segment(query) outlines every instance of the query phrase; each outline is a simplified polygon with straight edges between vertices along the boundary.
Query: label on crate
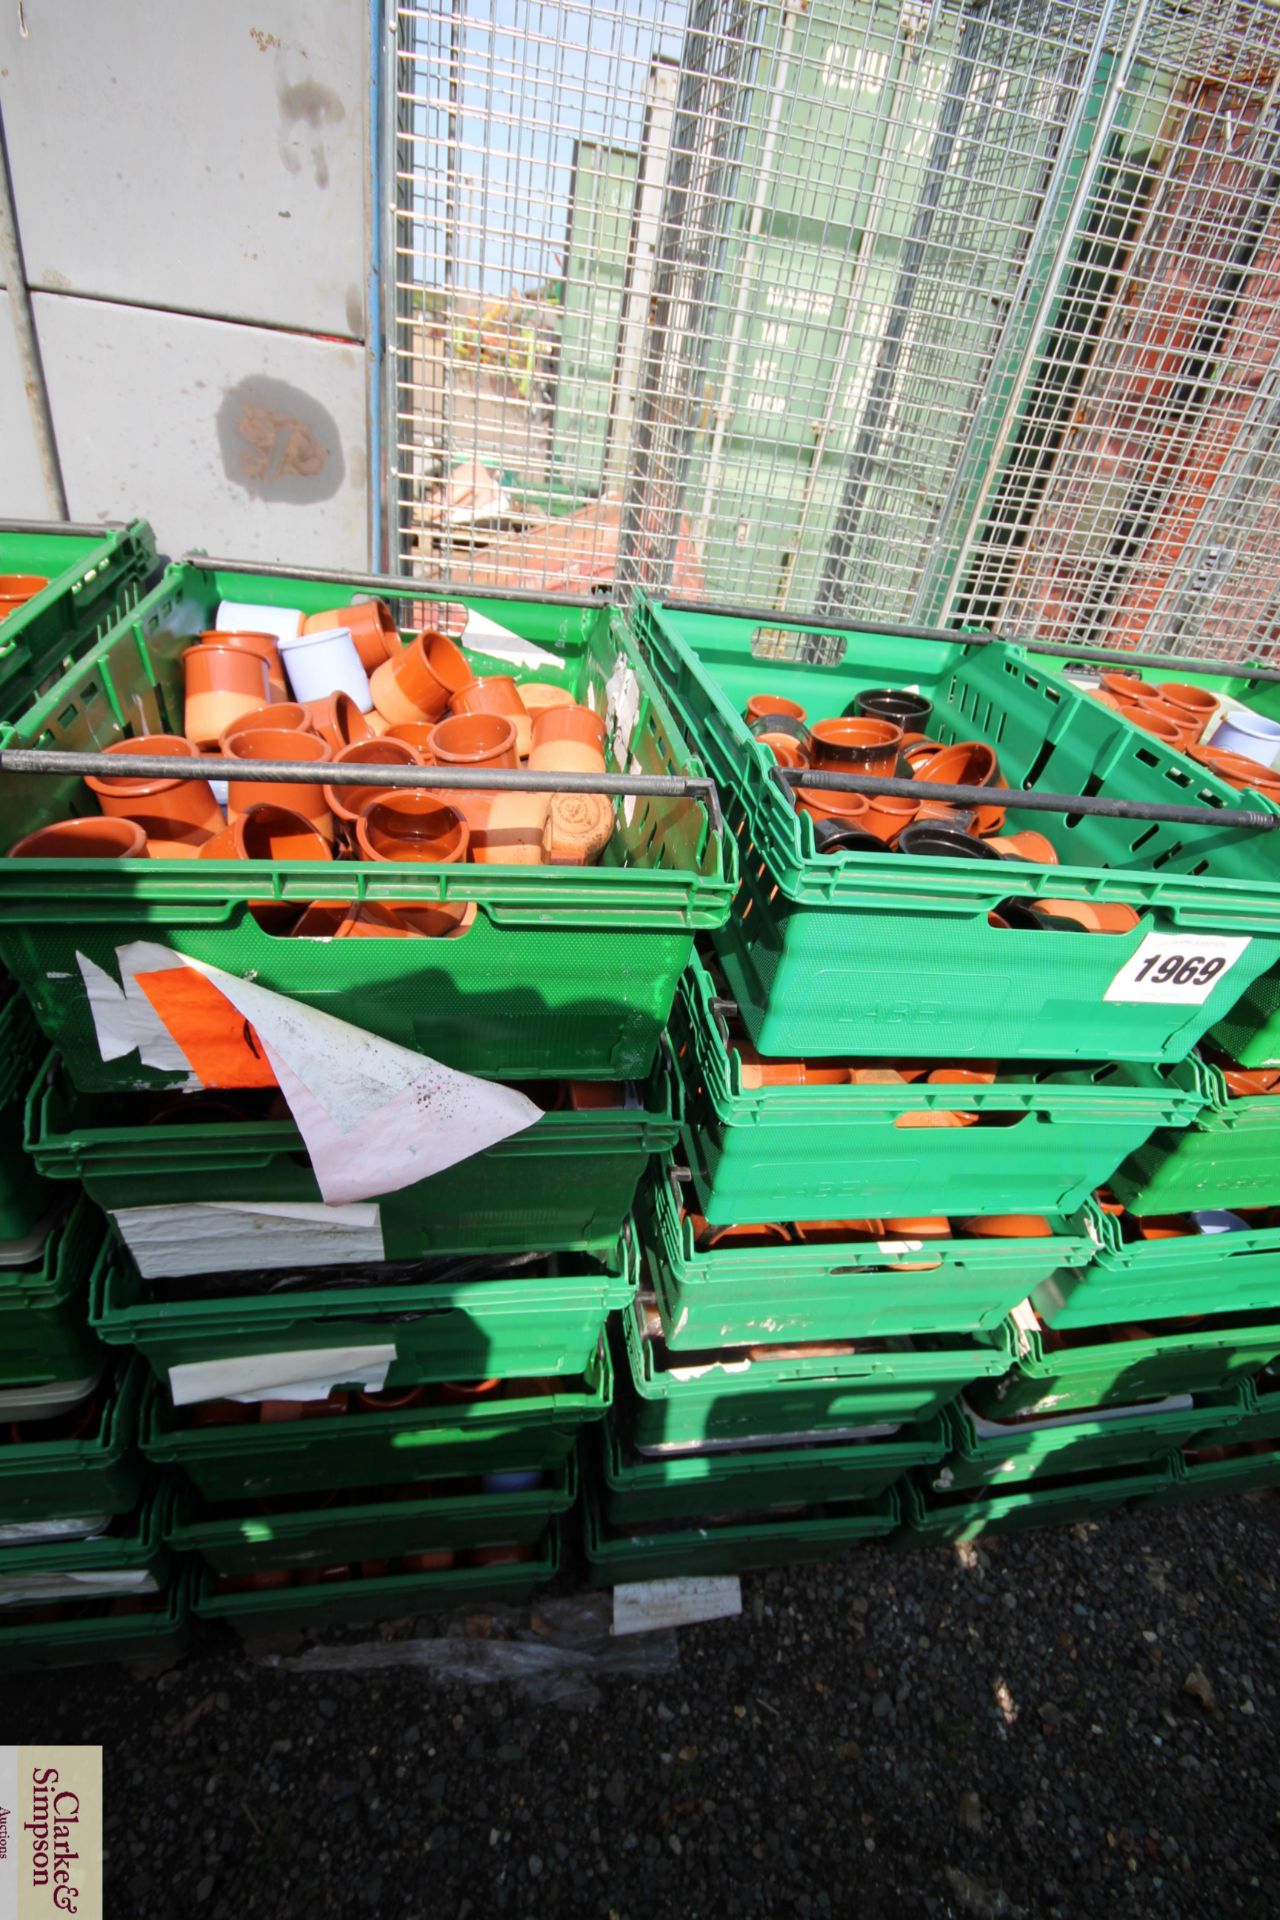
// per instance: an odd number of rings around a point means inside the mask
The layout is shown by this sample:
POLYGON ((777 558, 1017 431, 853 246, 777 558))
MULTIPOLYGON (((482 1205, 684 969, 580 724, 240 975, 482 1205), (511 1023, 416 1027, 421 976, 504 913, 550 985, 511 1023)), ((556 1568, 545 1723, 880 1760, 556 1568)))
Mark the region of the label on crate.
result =
POLYGON ((1177 1005, 1201 1005, 1250 944, 1248 937, 1212 936, 1174 932, 1148 935, 1111 981, 1103 1000, 1110 1002, 1177 1005))

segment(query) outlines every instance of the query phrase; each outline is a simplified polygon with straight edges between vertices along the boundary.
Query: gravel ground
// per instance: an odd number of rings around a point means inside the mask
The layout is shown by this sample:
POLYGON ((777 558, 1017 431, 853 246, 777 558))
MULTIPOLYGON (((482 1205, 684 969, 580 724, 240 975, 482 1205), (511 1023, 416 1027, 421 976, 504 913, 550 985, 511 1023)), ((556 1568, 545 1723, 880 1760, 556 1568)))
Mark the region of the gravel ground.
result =
POLYGON ((161 1675, 102 1669, 8 1682, 0 1709, 1 1738, 101 1742, 105 1748, 109 1915, 133 1920, 376 1915, 392 1920, 485 1920, 492 1913, 650 1920, 650 1916, 829 1915, 1028 1916, 1272 1916, 1279 1910, 1276 1573, 1280 1498, 1270 1495, 905 1555, 870 1546, 843 1562, 744 1577, 744 1617, 681 1631, 676 1665, 650 1676, 601 1675, 584 1703, 551 1705, 512 1685, 447 1685, 408 1669, 300 1674, 254 1660, 229 1636, 161 1675))

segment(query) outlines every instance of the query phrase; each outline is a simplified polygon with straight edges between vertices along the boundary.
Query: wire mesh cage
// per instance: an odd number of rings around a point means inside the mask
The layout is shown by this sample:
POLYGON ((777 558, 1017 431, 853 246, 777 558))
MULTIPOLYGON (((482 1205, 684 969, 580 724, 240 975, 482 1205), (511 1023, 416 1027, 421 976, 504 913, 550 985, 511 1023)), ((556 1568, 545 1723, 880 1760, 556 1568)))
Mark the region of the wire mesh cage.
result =
POLYGON ((1274 0, 1178 5, 1160 0, 691 0, 436 0, 394 8, 396 95, 392 385, 396 558, 406 571, 515 588, 580 591, 610 582, 791 613, 999 627, 1019 637, 1238 659, 1270 659, 1279 616, 1277 380, 1280 345, 1280 145, 1274 0))

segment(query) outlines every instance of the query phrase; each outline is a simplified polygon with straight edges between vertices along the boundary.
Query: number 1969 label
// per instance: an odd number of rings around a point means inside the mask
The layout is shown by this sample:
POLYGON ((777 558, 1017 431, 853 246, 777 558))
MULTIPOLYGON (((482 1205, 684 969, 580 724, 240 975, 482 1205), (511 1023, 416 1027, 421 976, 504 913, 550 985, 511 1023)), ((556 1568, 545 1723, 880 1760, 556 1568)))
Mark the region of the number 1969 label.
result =
POLYGON ((1107 1002, 1201 1005, 1250 943, 1247 937, 1184 935, 1174 932, 1167 935, 1149 934, 1111 982, 1104 997, 1107 1002))

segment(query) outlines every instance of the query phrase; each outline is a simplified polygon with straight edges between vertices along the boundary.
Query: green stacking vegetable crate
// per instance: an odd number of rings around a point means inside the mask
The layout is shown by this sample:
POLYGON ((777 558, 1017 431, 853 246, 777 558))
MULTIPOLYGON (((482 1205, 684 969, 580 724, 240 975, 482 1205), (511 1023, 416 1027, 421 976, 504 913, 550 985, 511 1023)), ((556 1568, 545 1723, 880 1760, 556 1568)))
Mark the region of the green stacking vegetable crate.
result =
POLYGON ((1243 1386, 1234 1391, 1170 1397, 1166 1399, 1029 1420, 991 1420, 960 1399, 944 1412, 950 1455, 926 1480, 938 1492, 1038 1481, 1042 1477, 1102 1472, 1164 1459, 1174 1448, 1208 1442, 1215 1436, 1234 1437, 1245 1407, 1243 1386))
POLYGON ((902 1487, 907 1526, 902 1545, 974 1539, 982 1535, 1050 1525, 1064 1525, 1092 1519, 1105 1510, 1150 1500, 1169 1485, 1172 1470, 1168 1462, 1056 1480, 1036 1481, 1007 1491, 934 1493, 917 1480, 906 1480, 902 1487))
POLYGON ((105 1401, 95 1427, 80 1436, 67 1438, 63 1419, 20 1422, 19 1437, 0 1438, 0 1524, 129 1512, 135 1504, 141 1488, 142 1463, 134 1449, 144 1370, 136 1360, 102 1383, 105 1401))
POLYGON ((1209 1037, 1228 1057, 1243 1066, 1254 1068, 1280 1065, 1280 968, 1272 968, 1252 983, 1226 1015, 1210 1030, 1209 1037))
POLYGON ((639 1531, 614 1531, 605 1518, 599 1492, 589 1484, 583 1511, 588 1584, 598 1587, 627 1582, 727 1573, 806 1561, 834 1559, 866 1540, 888 1537, 900 1525, 898 1495, 892 1490, 861 1502, 805 1508, 793 1516, 771 1514, 762 1519, 708 1524, 695 1521, 666 1527, 650 1525, 639 1531))
POLYGON ((1043 1333, 1032 1310, 1024 1306, 1013 1313, 1007 1330, 1017 1363, 1001 1379, 980 1381, 967 1398, 988 1418, 1007 1419, 1018 1413, 1039 1413, 1161 1399, 1175 1393, 1204 1393, 1232 1386, 1280 1356, 1280 1311, 1165 1321, 1139 1327, 1137 1338, 1113 1339, 1103 1327, 1094 1340, 1077 1334, 1067 1336, 1072 1344, 1055 1347, 1053 1333, 1043 1333))
POLYGON ((156 1595, 68 1602, 53 1615, 47 1603, 33 1609, 0 1610, 0 1669, 25 1671, 122 1661, 147 1660, 181 1653, 191 1635, 195 1568, 177 1572, 166 1589, 156 1595))
MULTIPOLYGON (((368 862, 306 863, 192 862, 0 861, 0 958, 19 979, 79 1088, 117 1090, 176 1083, 186 1076, 142 1065, 136 1052, 103 1059, 82 980, 81 959, 118 979, 117 948, 140 939, 200 959, 466 1071, 506 1080, 536 1077, 641 1078, 647 1073, 696 929, 722 923, 735 887, 734 851, 697 797, 661 797, 620 804, 614 836, 600 865, 581 868, 368 862), (449 939, 321 940, 266 933, 250 912, 251 902, 309 903, 317 899, 476 902, 475 920, 449 939)), ((172 568, 139 608, 8 732, 0 729, 0 744, 98 751, 129 733, 182 730, 182 652, 209 626, 223 597, 316 611, 349 603, 344 587, 185 566, 172 568)), ((565 663, 517 676, 552 679, 593 703, 607 718, 614 762, 640 773, 699 772, 623 629, 598 602, 536 603, 469 595, 468 602, 565 663)), ((0 847, 44 822, 97 809, 79 780, 15 775, 0 787, 0 847)), ((477 673, 509 673, 512 663, 472 652, 477 673)), ((430 593, 406 582, 405 597, 428 601, 430 593)))
POLYGON ((771 1437, 799 1434, 827 1440, 875 1435, 927 1420, 981 1376, 1004 1373, 1010 1361, 1003 1328, 998 1336, 866 1343, 857 1347, 765 1350, 737 1349, 669 1354, 663 1341, 643 1338, 636 1311, 621 1316, 633 1394, 631 1438, 638 1449, 690 1450, 717 1441, 740 1447, 771 1437))
POLYGON ((167 1395, 153 1383, 143 1408, 139 1447, 149 1462, 179 1467, 208 1500, 222 1503, 341 1487, 380 1487, 455 1475, 560 1468, 574 1451, 583 1425, 601 1419, 613 1400, 613 1373, 606 1345, 580 1376, 544 1381, 507 1383, 502 1391, 465 1404, 431 1404, 410 1409, 315 1415, 288 1423, 199 1424, 199 1409, 173 1410, 167 1395))
POLYGON ((629 1233, 601 1258, 582 1253, 552 1256, 554 1275, 432 1281, 405 1278, 334 1285, 334 1269, 318 1269, 312 1287, 189 1298, 173 1282, 145 1282, 130 1255, 109 1241, 96 1262, 89 1298, 93 1325, 108 1344, 135 1346, 162 1379, 175 1368, 251 1356, 366 1347, 394 1347, 385 1382, 389 1388, 425 1382, 579 1374, 590 1364, 609 1313, 633 1298, 635 1258, 629 1233))
POLYGON ((1225 783, 1009 646, 947 634, 930 637, 749 618, 660 606, 640 598, 628 615, 691 740, 725 790, 726 818, 739 838, 743 883, 734 914, 716 944, 751 1039, 765 1053, 788 1057, 866 1054, 1160 1062, 1178 1060, 1280 956, 1280 847, 1255 834, 1091 815, 1009 811, 1006 832, 1033 827, 1054 842, 1060 866, 861 853, 817 856, 810 817, 795 810, 769 750, 751 738, 741 713, 752 693, 782 694, 801 703, 811 721, 845 712, 860 691, 886 685, 915 686, 934 703, 927 734, 946 742, 983 738, 997 750, 1006 781, 1053 792, 1221 807, 1241 801, 1225 783), (1208 951, 1200 1004, 1108 997, 1117 976, 1150 935, 1162 957, 1196 958, 1199 936, 1229 936, 1248 942, 1229 956, 1208 951), (994 928, 988 914, 1009 894, 1124 902, 1139 909, 1139 926, 1124 935, 994 928), (810 658, 778 658, 786 645, 810 658))
MULTIPOLYGON (((527 1130, 377 1201, 378 1226, 386 1259, 395 1261, 439 1253, 506 1252, 542 1247, 569 1250, 615 1244, 650 1156, 673 1146, 678 1134, 678 1084, 662 1063, 643 1091, 646 1105, 548 1112, 527 1130)), ((80 1179, 93 1199, 113 1213, 146 1208, 141 1220, 122 1219, 123 1237, 144 1234, 149 1272, 163 1272, 156 1238, 171 1217, 171 1244, 184 1269, 190 1265, 190 1203, 319 1204, 322 1197, 297 1127, 291 1119, 201 1119, 170 1110, 161 1126, 132 1110, 153 1104, 145 1098, 77 1094, 51 1055, 32 1086, 27 1108, 27 1145, 38 1169, 56 1179, 80 1179)))
POLYGON ((325 1500, 298 1494, 287 1508, 278 1499, 207 1505, 188 1492, 180 1499, 164 1535, 173 1551, 199 1554, 217 1573, 231 1574, 400 1556, 439 1548, 462 1548, 537 1541, 552 1517, 566 1514, 577 1498, 577 1461, 572 1453, 562 1465, 542 1475, 537 1486, 491 1490, 477 1488, 474 1479, 435 1479, 429 1486, 355 1489, 325 1500))
POLYGON ((1280 1485, 1280 1449, 1280 1444, 1257 1451, 1242 1449, 1222 1459, 1188 1458, 1180 1454, 1171 1461, 1172 1478, 1167 1486, 1154 1492, 1150 1500, 1157 1505, 1178 1505, 1213 1495, 1224 1497, 1280 1485))
POLYGON ((544 1531, 529 1560, 485 1566, 465 1565, 429 1572, 394 1572, 379 1576, 365 1575, 353 1568, 353 1577, 337 1584, 294 1584, 287 1587, 243 1592, 219 1592, 214 1571, 205 1567, 195 1588, 195 1611, 202 1620, 220 1620, 246 1635, 412 1615, 464 1606, 487 1600, 518 1604, 555 1577, 559 1564, 559 1523, 553 1521, 544 1531))
POLYGON ((1121 1166, 1108 1184, 1131 1212, 1138 1215, 1176 1213, 1205 1208, 1251 1209, 1280 1205, 1280 1094, 1230 1097, 1222 1073, 1212 1065, 1195 1062, 1206 1089, 1207 1101, 1197 1118, 1181 1130, 1159 1130, 1121 1166))
POLYGON ((872 1499, 894 1485, 909 1468, 933 1466, 944 1458, 948 1441, 941 1417, 878 1439, 648 1457, 632 1451, 624 1438, 624 1422, 617 1411, 608 1417, 602 1429, 602 1510, 607 1525, 626 1532, 653 1523, 733 1512, 762 1513, 771 1509, 872 1499))
MULTIPOLYGON (((1175 1067, 1166 1078, 1150 1067, 1112 1064, 1025 1072, 1006 1067, 992 1084, 769 1085, 744 1088, 740 1058, 720 1020, 712 978, 695 955, 678 988, 670 1034, 685 1082, 685 1144, 703 1213, 713 1222, 887 1216, 906 1214, 1068 1213, 1076 1209, 1157 1126, 1186 1126, 1207 1098, 1202 1082, 1188 1065, 1175 1067), (921 1126, 919 1116, 958 1110, 979 1115, 975 1125, 921 1126)), ((935 1049, 946 1050, 941 1031, 935 1049)))
POLYGON ((32 1166, 24 1147, 23 1104, 43 1048, 42 1037, 27 1002, 11 983, 0 978, 0 1264, 17 1264, 30 1256, 30 1241, 34 1231, 59 1203, 58 1189, 32 1166))
POLYGON ((897 1235, 874 1241, 696 1248, 692 1223, 682 1219, 668 1161, 661 1161, 641 1187, 636 1219, 644 1251, 647 1282, 654 1291, 667 1345, 674 1350, 965 1331, 999 1327, 1013 1307, 1060 1264, 1086 1261, 1092 1249, 1079 1214, 1058 1223, 1062 1230, 1050 1238, 913 1240, 897 1235))
POLYGON ((1256 1374, 1244 1387, 1244 1410, 1235 1432, 1236 1441, 1247 1442, 1275 1439, 1280 1442, 1280 1370, 1271 1369, 1256 1374))
POLYGON ((124 526, 73 529, 56 523, 0 522, 0 574, 39 575, 49 584, 0 623, 0 719, 13 719, 44 683, 135 606, 156 563, 154 536, 146 521, 136 520, 124 526))
POLYGON ((104 1236, 103 1222, 83 1196, 49 1226, 36 1259, 23 1267, 0 1264, 0 1387, 75 1379, 92 1375, 102 1356, 100 1344, 88 1324, 88 1277, 104 1236))
POLYGON ((123 1598, 160 1592, 170 1576, 170 1553, 165 1541, 172 1505, 172 1488, 159 1484, 141 1500, 132 1514, 118 1516, 108 1529, 79 1539, 56 1539, 0 1546, 0 1627, 7 1608, 19 1605, 106 1597, 123 1598))
POLYGON ((1061 1330, 1197 1314, 1210 1309, 1216 1314, 1272 1310, 1280 1317, 1280 1227, 1251 1227, 1246 1231, 1211 1233, 1190 1232, 1171 1238, 1125 1242, 1118 1221, 1091 1202, 1085 1211, 1097 1244, 1094 1258, 1087 1266, 1060 1270, 1031 1292, 1032 1303, 1046 1324, 1061 1330))

